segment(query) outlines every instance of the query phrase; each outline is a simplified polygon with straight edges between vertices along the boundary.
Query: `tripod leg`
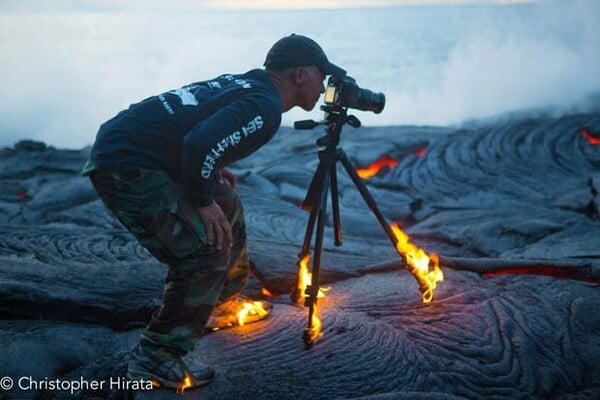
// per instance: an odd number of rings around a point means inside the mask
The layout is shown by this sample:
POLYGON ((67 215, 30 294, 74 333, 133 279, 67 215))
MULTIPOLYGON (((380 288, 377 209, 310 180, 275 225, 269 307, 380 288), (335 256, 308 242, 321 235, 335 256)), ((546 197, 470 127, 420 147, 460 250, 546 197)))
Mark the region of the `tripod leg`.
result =
MULTIPOLYGON (((439 267, 439 260, 436 254, 428 254, 412 245, 415 251, 407 252, 408 246, 403 250, 398 248, 398 244, 402 244, 402 239, 397 238, 391 227, 387 222, 378 208, 375 201, 364 183, 358 175, 344 152, 340 150, 340 159, 346 170, 369 207, 373 212, 394 246, 403 258, 406 267, 417 281, 422 294, 423 302, 428 304, 432 299, 434 290, 437 282, 443 281, 443 274, 439 267)), ((408 240, 404 244, 408 244, 408 240)), ((405 235, 407 240, 409 238, 405 235)))
POLYGON ((312 241, 312 233, 313 233, 316 220, 318 212, 318 208, 314 208, 310 213, 309 218, 306 229, 303 245, 302 249, 301 256, 303 256, 309 253, 311 241, 312 241))
POLYGON ((300 281, 304 279, 304 269, 307 268, 308 260, 304 259, 310 256, 310 246, 315 225, 320 205, 322 201, 323 193, 327 192, 327 184, 330 172, 335 164, 336 156, 335 148, 331 147, 326 150, 319 151, 318 155, 319 159, 319 163, 310 183, 305 199, 301 202, 300 206, 305 210, 310 212, 310 214, 306 229, 302 250, 299 255, 298 264, 298 277, 295 290, 293 290, 290 297, 292 301, 299 302, 304 299, 304 284, 300 281))
POLYGON ((319 208, 313 208, 310 212, 309 219, 307 225, 302 248, 301 252, 297 255, 299 256, 297 265, 298 267, 297 279, 295 287, 291 292, 290 297, 293 302, 298 303, 304 300, 304 294, 301 288, 301 283, 300 281, 303 274, 303 270, 305 267, 301 265, 304 261, 305 257, 310 256, 310 248, 312 237, 319 208))
POLYGON ((311 181, 305 199, 300 203, 300 207, 307 211, 311 211, 314 208, 318 208, 321 198, 321 194, 331 170, 331 165, 335 164, 336 160, 336 156, 335 147, 332 147, 325 150, 319 151, 318 155, 319 159, 319 163, 311 181))
POLYGON ((339 158, 342 164, 368 206, 372 211, 394 246, 396 246, 396 238, 390 226, 383 216, 376 203, 363 181, 355 170, 353 165, 349 161, 345 152, 340 149, 339 154, 339 158))
POLYGON ((337 175, 336 162, 331 165, 330 180, 333 218, 334 236, 334 242, 335 246, 342 246, 343 242, 339 205, 338 187, 337 180, 337 175))
POLYGON ((317 314, 317 307, 319 288, 321 257, 323 248, 324 230, 326 215, 326 211, 328 191, 328 180, 325 180, 325 185, 321 194, 321 200, 318 209, 317 223, 312 273, 311 286, 307 288, 307 292, 306 305, 309 306, 309 311, 307 328, 304 332, 303 337, 306 346, 311 346, 322 334, 320 330, 320 320, 317 314))

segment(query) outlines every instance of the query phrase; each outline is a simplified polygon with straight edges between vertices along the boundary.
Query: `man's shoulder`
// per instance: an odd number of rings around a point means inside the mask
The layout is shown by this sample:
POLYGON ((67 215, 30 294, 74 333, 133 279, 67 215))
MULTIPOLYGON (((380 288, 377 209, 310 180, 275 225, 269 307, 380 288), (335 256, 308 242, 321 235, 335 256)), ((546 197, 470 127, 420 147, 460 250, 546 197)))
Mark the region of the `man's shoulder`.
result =
POLYGON ((257 69, 252 69, 238 75, 239 77, 255 81, 257 81, 265 83, 270 82, 269 78, 266 72, 262 69, 256 68, 257 69))
POLYGON ((240 85, 246 85, 244 89, 237 92, 237 100, 248 100, 247 105, 251 105, 253 109, 260 111, 262 113, 276 124, 281 118, 281 101, 279 93, 264 70, 260 69, 255 69, 235 76, 240 85))
POLYGON ((242 74, 238 75, 240 80, 248 83, 247 89, 253 88, 258 91, 262 91, 271 95, 274 95, 278 93, 276 88, 267 74, 264 70, 260 69, 254 69, 242 74))

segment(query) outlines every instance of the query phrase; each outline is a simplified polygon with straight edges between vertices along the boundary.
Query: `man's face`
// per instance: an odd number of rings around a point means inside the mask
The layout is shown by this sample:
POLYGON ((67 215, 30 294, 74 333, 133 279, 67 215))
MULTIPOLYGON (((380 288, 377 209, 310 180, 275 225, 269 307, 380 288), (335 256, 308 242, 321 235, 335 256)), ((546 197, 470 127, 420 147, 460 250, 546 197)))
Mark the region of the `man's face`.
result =
POLYGON ((298 86, 299 90, 298 95, 298 105, 307 111, 312 110, 315 106, 319 99, 321 94, 325 92, 324 83, 325 75, 317 66, 307 66, 302 68, 298 86))

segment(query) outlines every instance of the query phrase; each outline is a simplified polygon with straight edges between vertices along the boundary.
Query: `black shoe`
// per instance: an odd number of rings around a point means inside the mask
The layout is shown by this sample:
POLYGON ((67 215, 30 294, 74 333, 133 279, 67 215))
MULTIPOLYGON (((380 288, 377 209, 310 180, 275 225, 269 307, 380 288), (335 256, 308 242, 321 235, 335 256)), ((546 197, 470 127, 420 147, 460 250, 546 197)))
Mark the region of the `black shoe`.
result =
POLYGON ((153 359, 146 354, 140 345, 131 351, 126 377, 131 380, 141 380, 152 381, 155 386, 162 386, 175 389, 180 392, 188 388, 196 388, 208 384, 212 379, 214 375, 214 370, 208 366, 198 361, 189 366, 178 355, 173 355, 166 360, 160 359, 153 359))

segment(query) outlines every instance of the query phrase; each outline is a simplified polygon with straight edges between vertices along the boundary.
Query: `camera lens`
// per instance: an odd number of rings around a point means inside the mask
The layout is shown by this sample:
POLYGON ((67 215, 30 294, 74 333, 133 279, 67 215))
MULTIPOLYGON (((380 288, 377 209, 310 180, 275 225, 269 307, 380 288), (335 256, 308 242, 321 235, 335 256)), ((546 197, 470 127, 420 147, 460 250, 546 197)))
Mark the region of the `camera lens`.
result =
POLYGON ((376 113, 376 114, 381 113, 385 105, 385 95, 382 93, 375 93, 367 89, 359 89, 357 95, 355 108, 365 111, 370 111, 376 113))

